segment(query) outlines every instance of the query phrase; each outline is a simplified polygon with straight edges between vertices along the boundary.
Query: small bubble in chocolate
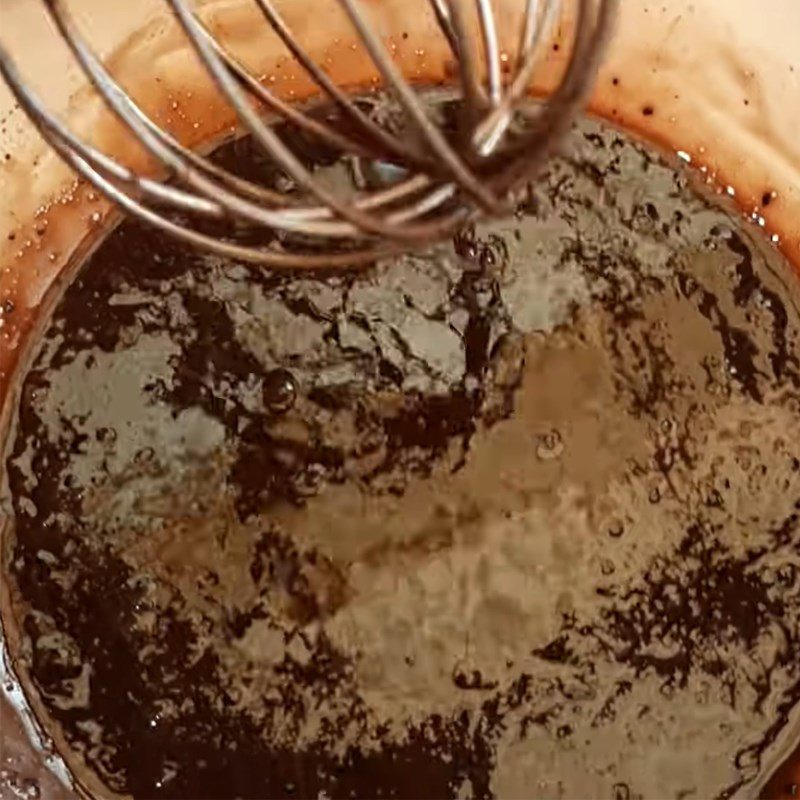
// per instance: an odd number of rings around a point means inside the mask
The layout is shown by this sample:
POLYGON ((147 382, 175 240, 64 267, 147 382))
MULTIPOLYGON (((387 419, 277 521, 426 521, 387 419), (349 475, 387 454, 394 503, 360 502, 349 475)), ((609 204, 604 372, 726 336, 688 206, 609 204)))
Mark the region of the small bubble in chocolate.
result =
POLYGON ((285 413, 294 406, 297 396, 297 386, 294 377, 287 369, 276 369, 267 374, 264 381, 263 394, 265 404, 270 411, 277 413, 285 413))

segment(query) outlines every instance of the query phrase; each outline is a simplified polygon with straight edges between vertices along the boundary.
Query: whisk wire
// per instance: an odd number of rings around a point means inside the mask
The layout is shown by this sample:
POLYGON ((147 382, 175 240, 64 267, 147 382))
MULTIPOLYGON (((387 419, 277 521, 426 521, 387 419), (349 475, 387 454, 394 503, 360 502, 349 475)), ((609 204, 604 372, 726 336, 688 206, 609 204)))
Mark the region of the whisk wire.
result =
POLYGON ((472 125, 478 117, 480 110, 488 107, 488 101, 485 89, 481 81, 477 64, 477 55, 470 36, 465 18, 463 6, 459 0, 444 0, 448 10, 448 16, 456 41, 456 48, 458 67, 464 96, 463 100, 464 104, 462 119, 466 121, 467 125, 472 125))
POLYGON ((269 110, 311 136, 323 141, 327 146, 365 158, 386 158, 386 153, 381 151, 366 137, 361 141, 347 135, 303 112, 291 104, 282 100, 260 82, 228 51, 215 39, 206 26, 201 23, 203 33, 210 45, 214 47, 218 54, 247 90, 269 110))
POLYGON ((515 185, 522 178, 529 179, 541 169, 572 124, 572 116, 564 113, 564 109, 579 108, 589 88, 588 76, 593 75, 598 66, 601 46, 610 35, 616 16, 617 4, 609 2, 599 4, 594 25, 588 24, 591 14, 592 0, 577 0, 578 4, 575 25, 575 37, 572 50, 561 82, 545 104, 538 108, 532 126, 539 136, 544 145, 531 155, 523 142, 512 143, 508 148, 510 155, 517 158, 516 163, 511 163, 501 174, 502 185, 508 187, 515 185), (523 159, 518 158, 527 155, 531 157, 523 159))
POLYGON ((477 0, 477 4, 484 46, 485 58, 487 66, 487 78, 489 98, 492 106, 497 107, 501 101, 503 92, 502 79, 502 63, 495 16, 491 0, 477 0))
MULTIPOLYGON (((405 80, 383 45, 365 20, 359 8, 358 0, 338 0, 348 14, 356 29, 362 37, 366 48, 388 85, 435 154, 440 158, 450 174, 463 189, 469 193, 487 211, 501 212, 501 202, 478 179, 457 154, 442 132, 431 120, 418 95, 405 80)), ((461 51, 465 51, 465 42, 460 42, 461 51)))
POLYGON ((447 0, 430 0, 430 4, 436 16, 439 27, 448 43, 451 52, 456 61, 460 60, 458 40, 454 30, 447 0))
POLYGON ((419 153, 368 117, 328 76, 315 62, 292 33, 271 0, 255 0, 256 4, 272 28, 289 50, 291 54, 322 90, 345 114, 353 122, 360 128, 369 139, 382 147, 383 151, 381 155, 385 158, 394 157, 405 163, 420 165, 427 162, 419 153))

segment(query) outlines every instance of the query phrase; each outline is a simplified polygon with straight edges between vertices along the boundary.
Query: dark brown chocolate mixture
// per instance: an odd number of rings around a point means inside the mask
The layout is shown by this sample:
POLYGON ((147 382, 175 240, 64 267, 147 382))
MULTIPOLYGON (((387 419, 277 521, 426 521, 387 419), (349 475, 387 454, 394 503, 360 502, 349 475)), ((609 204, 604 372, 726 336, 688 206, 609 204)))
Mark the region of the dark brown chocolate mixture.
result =
MULTIPOLYGON (((783 731, 800 696, 800 397, 797 292, 787 268, 688 190, 684 179, 614 133, 585 125, 512 221, 461 234, 451 246, 357 275, 278 277, 189 252, 129 222, 110 236, 63 301, 25 386, 9 477, 17 523, 7 565, 27 639, 21 656, 55 724, 111 789, 139 798, 410 797, 728 797, 759 774, 763 750, 783 731)), ((246 142, 220 156, 253 169, 246 142)))

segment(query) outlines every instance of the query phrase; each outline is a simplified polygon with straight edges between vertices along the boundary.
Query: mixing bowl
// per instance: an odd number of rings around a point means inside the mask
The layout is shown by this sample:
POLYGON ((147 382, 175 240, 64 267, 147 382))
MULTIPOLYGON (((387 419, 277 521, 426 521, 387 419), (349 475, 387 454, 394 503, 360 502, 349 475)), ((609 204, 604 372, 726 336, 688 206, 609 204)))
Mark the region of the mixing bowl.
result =
MULTIPOLYGON (((672 163, 688 171, 699 190, 715 195, 792 264, 800 268, 800 56, 800 6, 790 0, 773 0, 768 11, 758 0, 678 0, 664 5, 641 0, 623 0, 617 31, 589 103, 589 114, 655 145, 672 163)), ((55 307, 118 214, 104 199, 78 182, 40 140, 4 89, 0 89, 0 436, 8 442, 22 381, 55 307)), ((206 150, 237 135, 234 117, 209 82, 162 3, 110 4, 95 0, 74 0, 71 7, 122 83, 154 119, 190 146, 206 150)), ((36 2, 7 0, 2 11, 1 37, 41 95, 89 140, 144 173, 154 167, 118 126, 89 89, 36 2)), ((252 3, 241 0, 211 0, 200 5, 210 25, 274 91, 295 102, 311 99, 312 85, 290 61, 275 37, 265 40, 252 3)), ((354 93, 372 90, 380 81, 335 2, 312 3, 282 0, 280 9, 306 46, 339 83, 354 93)), ((407 77, 422 85, 442 86, 448 79, 448 55, 427 3, 402 0, 372 0, 368 9, 407 77)), ((42 713, 24 670, 15 670, 14 654, 22 641, 19 625, 9 611, 9 585, 0 586, 0 641, 6 697, 14 705, 36 752, 48 751, 48 766, 67 784, 70 770, 61 758, 58 734, 39 723, 42 713)), ((784 710, 758 775, 739 790, 755 794, 797 743, 800 707, 784 710)), ((561 42, 571 21, 568 9, 531 90, 535 94, 547 93, 565 60, 561 42)), ((502 0, 502 34, 509 42, 524 6, 521 0, 502 0)), ((7 512, 1 521, 7 532, 14 522, 7 512)), ((47 796, 57 797, 55 784, 45 784, 47 796)))

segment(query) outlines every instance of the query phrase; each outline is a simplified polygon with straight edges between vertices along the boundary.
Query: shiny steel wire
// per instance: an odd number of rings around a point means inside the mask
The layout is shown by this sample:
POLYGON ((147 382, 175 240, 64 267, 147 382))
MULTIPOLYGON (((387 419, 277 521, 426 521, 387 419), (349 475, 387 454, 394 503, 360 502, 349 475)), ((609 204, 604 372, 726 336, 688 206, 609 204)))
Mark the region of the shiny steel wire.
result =
POLYGON ((450 236, 471 219, 509 213, 514 191, 541 168, 579 111, 611 29, 618 0, 577 0, 574 36, 561 83, 546 101, 532 108, 526 94, 543 46, 561 9, 561 0, 527 0, 514 66, 504 81, 496 15, 492 0, 474 0, 482 54, 469 32, 469 0, 429 0, 458 67, 456 94, 461 104, 458 136, 450 137, 435 121, 423 96, 409 85, 370 22, 359 0, 338 0, 382 78, 385 87, 415 135, 406 137, 379 123, 334 83, 294 36, 272 0, 253 0, 266 22, 346 123, 346 133, 281 99, 262 84, 207 29, 186 0, 165 0, 219 89, 235 111, 243 128, 300 191, 283 193, 231 174, 183 145, 149 119, 104 66, 71 17, 65 0, 40 0, 80 66, 106 104, 171 177, 169 184, 137 175, 108 155, 76 137, 27 85, 8 52, 0 46, 0 73, 45 140, 76 172, 131 215, 194 246, 222 255, 274 268, 344 267, 367 263, 390 254, 415 249, 450 236), (265 113, 274 120, 284 120, 342 155, 392 166, 399 179, 389 185, 345 197, 322 185, 284 142, 265 113), (208 234, 182 219, 186 217, 236 222, 282 234, 268 245, 255 246, 208 234))

